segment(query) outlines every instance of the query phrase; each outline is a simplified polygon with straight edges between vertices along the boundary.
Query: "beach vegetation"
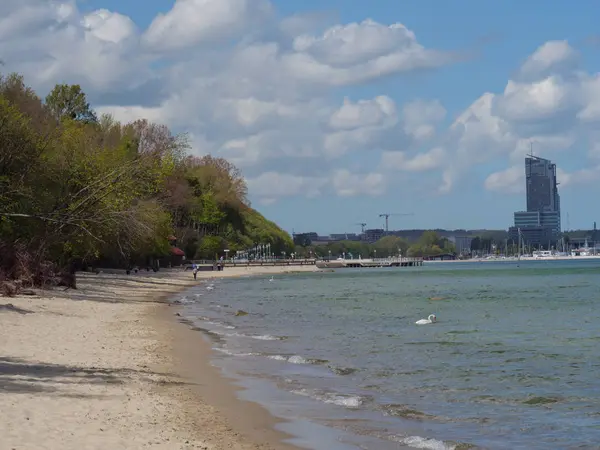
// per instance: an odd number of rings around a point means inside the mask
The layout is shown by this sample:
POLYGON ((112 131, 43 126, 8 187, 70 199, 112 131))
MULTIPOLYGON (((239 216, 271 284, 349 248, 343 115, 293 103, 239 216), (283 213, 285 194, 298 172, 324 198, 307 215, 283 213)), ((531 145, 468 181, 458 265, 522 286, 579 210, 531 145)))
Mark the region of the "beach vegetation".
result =
POLYGON ((227 249, 233 253, 260 244, 270 244, 273 252, 293 252, 293 242, 289 235, 249 206, 245 179, 237 167, 224 159, 211 156, 191 156, 189 140, 185 134, 174 134, 168 127, 145 120, 122 123, 107 115, 96 115, 79 85, 57 85, 43 101, 19 75, 0 76, 0 280, 25 285, 63 284, 74 287, 74 270, 103 263, 113 267, 128 267, 147 264, 156 267, 161 258, 170 258, 174 245, 183 249, 187 257, 213 259, 227 249))

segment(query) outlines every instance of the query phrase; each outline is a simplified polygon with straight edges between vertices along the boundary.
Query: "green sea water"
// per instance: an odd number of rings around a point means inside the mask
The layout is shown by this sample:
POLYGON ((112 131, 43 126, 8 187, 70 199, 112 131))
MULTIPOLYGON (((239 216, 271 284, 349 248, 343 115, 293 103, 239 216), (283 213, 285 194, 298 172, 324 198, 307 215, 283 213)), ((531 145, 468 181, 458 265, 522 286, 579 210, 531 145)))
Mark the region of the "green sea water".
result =
POLYGON ((275 277, 273 281, 263 277, 219 281, 210 292, 202 286, 189 292, 185 315, 220 338, 215 342, 227 367, 245 376, 269 380, 277 389, 298 402, 294 408, 285 403, 296 419, 308 420, 358 436, 369 436, 382 444, 362 444, 364 448, 384 448, 388 444, 437 449, 456 448, 457 442, 492 449, 600 449, 600 263, 595 261, 536 261, 532 262, 432 263, 419 268, 345 269, 332 273, 300 274, 275 277), (439 318, 437 324, 418 326, 414 322, 433 313, 439 318), (250 314, 236 317, 236 310, 244 310, 250 314))

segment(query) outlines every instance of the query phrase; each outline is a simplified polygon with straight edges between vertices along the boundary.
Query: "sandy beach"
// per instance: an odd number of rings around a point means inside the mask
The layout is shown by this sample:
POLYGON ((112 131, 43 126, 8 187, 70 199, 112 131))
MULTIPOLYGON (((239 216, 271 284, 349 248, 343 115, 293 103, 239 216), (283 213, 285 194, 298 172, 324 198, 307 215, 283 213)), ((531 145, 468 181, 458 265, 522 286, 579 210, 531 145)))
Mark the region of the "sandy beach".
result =
POLYGON ((191 271, 164 271, 157 274, 78 274, 78 290, 37 291, 37 296, 0 297, 0 449, 30 450, 37 449, 240 449, 293 449, 282 442, 287 436, 274 430, 277 421, 258 405, 238 400, 233 387, 209 362, 211 349, 199 333, 177 320, 176 307, 171 307, 164 301, 170 296, 210 277, 222 278, 239 276, 315 270, 314 266, 227 268, 222 272, 199 272, 198 281, 194 281, 191 271))

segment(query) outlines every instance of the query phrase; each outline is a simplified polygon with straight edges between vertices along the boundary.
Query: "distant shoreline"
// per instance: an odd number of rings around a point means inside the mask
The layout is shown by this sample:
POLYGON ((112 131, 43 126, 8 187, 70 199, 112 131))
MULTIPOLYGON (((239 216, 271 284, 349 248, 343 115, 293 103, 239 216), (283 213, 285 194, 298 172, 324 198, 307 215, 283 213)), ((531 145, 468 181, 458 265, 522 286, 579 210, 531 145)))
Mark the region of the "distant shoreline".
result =
POLYGON ((521 257, 521 259, 516 258, 490 258, 472 259, 458 260, 460 259, 452 260, 424 260, 424 264, 435 263, 476 263, 499 262, 526 262, 533 261, 537 262, 560 261, 597 260, 595 259, 600 259, 600 255, 595 256, 567 256, 545 257, 536 258, 532 257, 521 257))

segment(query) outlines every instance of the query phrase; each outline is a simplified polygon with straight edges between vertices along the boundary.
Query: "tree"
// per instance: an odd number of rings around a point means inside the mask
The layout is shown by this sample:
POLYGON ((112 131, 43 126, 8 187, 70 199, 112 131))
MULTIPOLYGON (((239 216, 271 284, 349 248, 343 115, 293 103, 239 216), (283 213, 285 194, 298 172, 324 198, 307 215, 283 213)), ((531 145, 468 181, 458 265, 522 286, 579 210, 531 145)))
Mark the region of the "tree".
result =
POLYGON ((455 246, 446 238, 440 237, 438 233, 434 231, 425 231, 416 243, 409 248, 409 253, 411 256, 422 257, 433 256, 448 253, 455 253, 455 246))
POLYGON ((95 113, 91 108, 87 100, 86 94, 82 90, 80 85, 73 85, 61 84, 56 86, 48 95, 45 100, 46 105, 57 120, 61 120, 67 118, 88 123, 97 122, 97 117, 95 113))
POLYGON ((269 244, 274 254, 293 252, 294 246, 291 236, 249 206, 245 179, 235 166, 222 158, 189 156, 187 136, 172 134, 168 127, 143 120, 124 125, 105 114, 98 121, 79 86, 58 85, 48 96, 45 105, 19 74, 0 78, 0 283, 7 279, 21 279, 27 283, 41 285, 56 274, 72 274, 76 264, 99 262, 120 267, 170 254, 169 236, 175 233, 179 245, 187 255, 211 258, 224 249, 245 250, 257 244, 269 244))
POLYGON ((297 246, 303 247, 307 247, 311 245, 312 244, 312 240, 311 239, 307 233, 300 233, 302 234, 297 234, 293 236, 294 244, 297 246))
POLYGON ((377 257, 387 257, 398 256, 400 252, 402 255, 406 255, 409 247, 409 243, 404 239, 393 235, 389 235, 382 238, 373 244, 374 250, 377 250, 377 257))

